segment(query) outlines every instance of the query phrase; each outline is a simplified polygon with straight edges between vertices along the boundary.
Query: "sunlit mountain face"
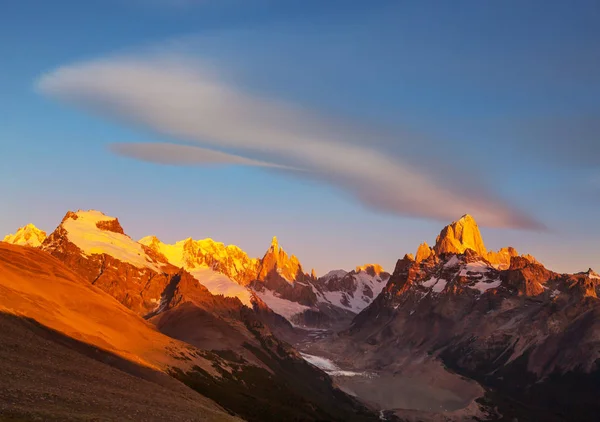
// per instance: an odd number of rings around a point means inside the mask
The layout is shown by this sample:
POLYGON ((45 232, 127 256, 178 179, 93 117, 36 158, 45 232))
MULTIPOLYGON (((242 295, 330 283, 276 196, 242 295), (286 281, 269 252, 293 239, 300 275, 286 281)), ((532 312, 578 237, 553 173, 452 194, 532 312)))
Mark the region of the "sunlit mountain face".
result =
MULTIPOLYGON (((122 409, 152 419, 165 416, 161 401, 168 400, 175 406, 174 417, 193 420, 280 420, 290 418, 305 420, 404 420, 416 417, 425 420, 491 420, 541 417, 547 421, 568 410, 579 420, 592 419, 598 390, 597 346, 600 276, 592 270, 573 274, 559 274, 547 269, 531 255, 520 255, 512 246, 488 252, 475 219, 467 214, 442 229, 432 247, 422 242, 415 255, 406 253, 390 274, 377 264, 361 265, 350 271, 333 270, 320 277, 305 272, 297 257, 284 251, 275 237, 262 258, 250 258, 241 248, 208 239, 165 244, 152 235, 135 242, 116 218, 95 210, 68 212, 49 236, 29 223, 0 244, 2 298, 1 313, 9 349, 5 349, 3 370, 19 373, 18 389, 27 397, 50 393, 64 404, 27 407, 22 398, 6 409, 24 418, 56 418, 57 412, 73 412, 86 398, 104 394, 89 386, 107 370, 113 382, 145 385, 146 396, 133 395, 118 386, 110 394, 115 399, 98 404, 92 414, 116 420, 122 409), (54 365, 43 365, 33 347, 48 349, 54 365), (56 389, 55 376, 66 386, 80 386, 82 393, 56 389), (122 408, 113 403, 125 401, 122 408)), ((9 389, 9 377, 4 377, 3 390, 9 389)))
POLYGON ((0 10, 0 333, 0 421, 206 421, 587 422, 600 420, 600 223, 600 5, 592 1, 420 2, 351 0, 178 0, 42 1, 3 1, 0 10))

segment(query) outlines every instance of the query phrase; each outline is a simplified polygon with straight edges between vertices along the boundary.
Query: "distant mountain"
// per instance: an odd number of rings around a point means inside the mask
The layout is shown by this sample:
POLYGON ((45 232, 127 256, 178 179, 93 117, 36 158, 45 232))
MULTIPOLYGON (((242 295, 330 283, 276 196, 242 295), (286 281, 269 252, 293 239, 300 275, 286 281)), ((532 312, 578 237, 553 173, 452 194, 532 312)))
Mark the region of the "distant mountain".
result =
POLYGON ((311 326, 326 327, 345 322, 369 304, 382 289, 389 276, 379 265, 366 265, 348 273, 343 270, 335 270, 320 278, 316 278, 313 271, 309 276, 303 269, 297 258, 293 255, 289 256, 279 245, 277 239, 273 238, 272 244, 262 259, 257 280, 252 283, 253 290, 274 311, 284 316, 292 323, 302 326, 311 326))
POLYGON ((16 233, 7 235, 2 241, 12 244, 28 246, 35 247, 39 247, 43 242, 46 238, 46 232, 37 228, 34 224, 29 224, 25 226, 18 229, 16 233))
MULTIPOLYGON (((426 242, 422 243, 417 250, 415 258, 418 262, 428 259, 431 255, 461 254, 470 249, 478 255, 484 258, 497 269, 506 269, 510 264, 511 258, 519 255, 517 251, 512 247, 505 247, 496 252, 494 251, 487 251, 480 233, 478 225, 472 216, 466 214, 456 221, 445 227, 440 233, 433 248, 429 247, 426 242)), ((536 260, 528 255, 527 258, 531 261, 536 260)))
MULTIPOLYGON (((305 361, 297 351, 274 335, 270 327, 281 328, 278 318, 258 297, 248 307, 236 296, 213 295, 204 284, 207 271, 245 290, 223 274, 203 265, 213 258, 212 266, 241 277, 247 269, 240 265, 234 273, 235 265, 246 256, 238 249, 207 242, 184 242, 181 247, 169 248, 151 241, 151 248, 128 237, 116 218, 92 210, 67 213, 60 224, 38 249, 24 248, 41 255, 55 264, 56 268, 41 268, 31 260, 15 270, 34 277, 38 270, 46 274, 60 274, 60 268, 67 267, 79 284, 117 300, 109 300, 116 308, 126 309, 135 324, 154 325, 163 338, 181 341, 183 349, 173 349, 171 363, 158 367, 205 396, 214 400, 231 412, 251 421, 282 420, 377 420, 377 416, 354 399, 337 389, 325 374, 305 361)), ((42 296, 59 294, 60 301, 53 305, 41 305, 39 318, 62 318, 67 314, 64 306, 75 306, 80 299, 66 290, 53 292, 51 283, 42 296)), ((82 327, 70 326, 62 334, 87 341, 88 330, 100 338, 91 342, 95 345, 102 345, 104 328, 95 329, 93 323, 81 318, 82 327)), ((134 343, 136 337, 128 334, 124 324, 118 338, 124 342, 114 349, 139 363, 143 360, 134 343)), ((96 322, 94 298, 86 298, 85 306, 91 310, 86 317, 96 322)), ((138 346, 150 354, 157 345, 142 344, 138 346)), ((135 334, 152 343, 152 338, 141 331, 135 334)), ((12 310, 10 300, 4 304, 0 298, 0 305, 12 310)), ((49 328, 61 330, 62 325, 56 323, 49 328)), ((11 251, 5 248, 0 253, 6 255, 11 251)), ((103 312, 107 319, 111 312, 103 312)), ((0 262, 8 258, 1 256, 0 262)))
POLYGON ((381 266, 377 264, 367 264, 358 267, 354 270, 347 272, 343 270, 334 270, 319 278, 314 284, 317 290, 317 297, 323 302, 330 303, 341 308, 345 308, 354 313, 358 313, 371 303, 379 294, 385 286, 390 277, 389 273, 385 272, 381 266))
POLYGON ((150 249, 172 265, 185 269, 214 294, 222 294, 228 297, 237 297, 241 302, 250 307, 257 307, 259 302, 297 326, 328 326, 339 321, 347 321, 371 302, 382 289, 389 276, 379 265, 368 265, 349 272, 333 272, 319 279, 305 271, 296 256, 288 254, 280 245, 275 236, 262 258, 251 258, 237 246, 224 244, 210 239, 199 240, 187 239, 171 244, 165 244, 154 236, 146 236, 138 242, 150 249))
POLYGON ((176 273, 178 269, 170 264, 161 256, 127 236, 116 218, 105 215, 98 211, 89 211, 68 212, 59 225, 44 241, 41 248, 60 260, 92 284, 108 293, 124 305, 140 315, 144 315, 155 310, 160 306, 162 294, 170 280, 170 274, 176 273))
MULTIPOLYGON (((286 253, 275 237, 262 258, 251 258, 238 247, 213 241, 185 239, 169 246, 152 235, 137 242, 128 236, 117 218, 93 210, 69 212, 49 236, 32 225, 24 226, 0 244, 0 325, 11 348, 0 348, 0 357, 21 373, 29 375, 29 360, 41 366, 43 391, 54 391, 44 374, 77 384, 79 378, 98 380, 98 372, 118 369, 134 379, 111 373, 111 383, 144 383, 144 391, 164 406, 148 406, 157 415, 163 415, 165 399, 175 404, 183 420, 228 420, 232 414, 251 421, 276 420, 312 420, 377 421, 378 416, 335 386, 332 380, 281 339, 290 339, 329 358, 310 355, 315 363, 331 358, 362 374, 377 373, 383 386, 374 391, 369 376, 348 384, 374 399, 392 403, 381 416, 393 421, 393 413, 402 420, 596 420, 600 390, 600 276, 592 270, 573 274, 560 274, 547 269, 531 255, 520 255, 512 246, 488 252, 474 217, 467 215, 443 228, 432 247, 424 243, 398 261, 391 276, 376 264, 366 264, 351 271, 333 270, 321 277, 306 271, 296 256, 286 253), (400 409, 389 386, 403 379, 428 380, 428 387, 444 395, 440 402, 464 407, 454 414, 400 409), (49 368, 33 354, 32 343, 47 348, 43 355, 60 356, 59 365, 49 368), (85 362, 90 371, 74 378, 79 370, 65 362, 85 362), (331 330, 300 330, 296 327, 319 327, 331 330)), ((78 384, 80 392, 73 397, 57 392, 65 400, 87 401, 95 386, 78 384)), ((148 415, 142 397, 133 397, 127 411, 148 415)), ((36 383, 23 375, 19 386, 36 398, 36 383)), ((101 407, 94 417, 114 419, 114 409, 101 407)), ((21 418, 49 419, 42 413, 18 413, 21 418)), ((0 393, 13 387, 1 381, 11 376, 0 371, 0 393)), ((114 397, 124 397, 125 391, 115 385, 114 397)))
POLYGON ((275 237, 262 258, 251 258, 239 247, 218 242, 211 239, 195 240, 188 238, 172 244, 164 243, 155 236, 147 236, 136 242, 124 233, 117 218, 109 217, 98 211, 91 210, 68 213, 54 232, 48 236, 31 224, 6 237, 6 242, 39 247, 65 262, 92 283, 106 290, 122 303, 142 315, 154 312, 160 307, 162 293, 170 280, 167 274, 172 274, 182 267, 212 293, 237 298, 246 306, 259 310, 274 329, 281 328, 280 321, 268 314, 273 311, 294 325, 326 327, 345 323, 372 301, 382 289, 389 276, 378 264, 370 264, 348 272, 340 270, 331 272, 320 278, 305 272, 297 257, 286 252, 275 237))
POLYGON ((575 274, 558 274, 547 269, 530 256, 518 256, 514 249, 507 248, 493 254, 486 250, 475 220, 468 215, 442 229, 433 248, 420 246, 415 258, 409 254, 398 261, 394 271, 383 291, 367 308, 357 315, 343 339, 365 362, 373 361, 384 367, 397 368, 399 356, 404 356, 403 364, 430 356, 441 361, 444 365, 497 391, 490 398, 505 416, 511 414, 519 420, 530 420, 534 408, 538 409, 537 420, 562 420, 555 415, 569 415, 568 420, 592 420, 599 408, 596 398, 600 392, 600 279, 592 270, 575 274), (527 405, 507 407, 507 400, 516 400, 527 405))
POLYGON ((198 280, 214 294, 222 294, 228 297, 238 297, 243 304, 252 307, 251 292, 247 287, 256 277, 260 260, 251 258, 237 246, 231 245, 226 246, 222 243, 213 241, 212 239, 196 240, 189 238, 170 245, 162 242, 154 236, 148 236, 140 239, 139 243, 146 246, 158 254, 162 255, 166 261, 177 267, 186 269, 198 280))

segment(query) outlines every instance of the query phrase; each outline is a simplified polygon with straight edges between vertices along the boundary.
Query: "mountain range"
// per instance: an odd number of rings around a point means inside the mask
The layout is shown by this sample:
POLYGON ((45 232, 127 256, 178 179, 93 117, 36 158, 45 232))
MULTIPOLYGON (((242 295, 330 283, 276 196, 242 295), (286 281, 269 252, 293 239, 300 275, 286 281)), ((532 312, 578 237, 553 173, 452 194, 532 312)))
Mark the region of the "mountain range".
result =
POLYGON ((520 255, 512 246, 488 252, 474 218, 466 215, 443 228, 432 247, 423 242, 414 253, 399 259, 391 275, 377 264, 361 265, 350 271, 333 270, 320 277, 305 270, 297 258, 283 250, 275 236, 263 257, 250 257, 239 247, 214 241, 186 239, 169 245, 150 235, 137 241, 128 236, 117 218, 93 210, 69 212, 50 235, 29 224, 0 242, 0 319, 11 345, 1 358, 13 364, 1 378, 9 379, 13 371, 21 376, 17 389, 0 385, 0 394, 11 395, 12 406, 0 405, 0 415, 65 421, 64 409, 74 409, 102 392, 72 393, 89 388, 76 361, 83 365, 96 386, 100 372, 109 371, 110 397, 126 397, 124 404, 101 402, 90 410, 92 417, 114 420, 166 420, 164 401, 172 403, 172 420, 512 420, 593 420, 600 408, 595 399, 600 392, 600 276, 591 270, 574 274, 559 274, 547 269, 531 255, 520 255), (49 350, 52 365, 35 355, 34 343, 49 350), (52 399, 30 411, 30 400, 49 393, 52 399), (50 380, 57 375, 72 390, 58 392, 50 380), (123 387, 126 383, 143 385, 146 393, 135 395, 123 387), (36 364, 29 366, 21 354, 36 364))

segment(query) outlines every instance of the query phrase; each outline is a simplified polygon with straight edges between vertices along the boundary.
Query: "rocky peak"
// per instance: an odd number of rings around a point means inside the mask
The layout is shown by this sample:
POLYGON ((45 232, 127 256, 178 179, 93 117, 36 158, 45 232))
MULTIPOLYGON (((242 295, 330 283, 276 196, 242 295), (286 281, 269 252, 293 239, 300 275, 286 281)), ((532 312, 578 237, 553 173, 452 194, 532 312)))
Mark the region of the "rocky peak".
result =
POLYGON ((140 242, 139 243, 147 246, 151 248, 152 249, 158 249, 159 245, 163 244, 162 243, 156 236, 152 235, 141 238, 138 242, 140 242))
POLYGON ((505 285, 516 290, 520 295, 531 296, 536 296, 543 293, 545 284, 555 276, 552 272, 546 269, 543 265, 532 262, 525 257, 516 256, 511 258, 509 268, 501 273, 502 280, 505 285))
POLYGON ((155 308, 160 302, 161 294, 169 280, 168 272, 176 270, 165 262, 163 258, 145 246, 135 241, 125 234, 118 220, 96 210, 80 211, 75 212, 69 211, 58 226, 43 243, 42 249, 61 261, 82 277, 112 296, 124 305, 140 315, 143 315, 155 308))
POLYGON ((467 249, 471 249, 484 258, 487 252, 477 224, 473 217, 467 214, 458 220, 445 227, 440 233, 436 240, 436 243, 433 249, 437 255, 452 253, 453 254, 463 254, 467 249))
POLYGON ((124 234, 123 229, 119 222, 118 218, 109 216, 100 211, 91 209, 89 210, 81 210, 81 209, 76 212, 68 211, 62 219, 60 226, 64 226, 67 222, 77 221, 77 224, 85 224, 87 225, 92 224, 100 230, 109 231, 120 234, 124 234))
POLYGON ((195 240, 191 237, 172 244, 164 244, 154 236, 143 237, 139 242, 166 258, 168 262, 175 266, 189 270, 206 267, 225 275, 242 286, 246 286, 256 278, 259 260, 248 256, 245 252, 235 245, 226 245, 221 242, 217 242, 209 238, 201 240, 195 240))
POLYGON ((412 254, 405 254, 405 256, 401 259, 397 261, 396 266, 394 272, 394 274, 405 271, 409 268, 413 266, 416 262, 412 254))
POLYGON ((37 228, 36 226, 30 223, 25 226, 19 228, 16 233, 7 235, 4 239, 4 242, 20 245, 35 247, 39 247, 43 242, 46 238, 46 232, 37 228))
POLYGON ((279 251, 279 247, 278 240, 276 236, 273 236, 270 247, 270 250, 275 251, 273 252, 278 253, 279 251))
POLYGON ((296 256, 292 255, 290 256, 279 246, 277 238, 274 236, 270 246, 263 258, 262 258, 257 278, 259 280, 265 280, 271 273, 276 272, 281 277, 288 282, 291 283, 295 282, 298 276, 304 274, 301 266, 296 256))
POLYGON ((486 259, 492 264, 499 269, 507 269, 510 265, 512 257, 517 257, 518 253, 516 249, 512 247, 506 247, 501 249, 497 252, 491 251, 487 254, 486 259))
POLYGON ((98 221, 95 226, 101 230, 102 230, 120 234, 125 234, 123 229, 119 222, 118 218, 115 218, 111 220, 98 221))
POLYGON ((99 260, 103 256, 110 256, 114 259, 123 263, 131 265, 140 269, 149 269, 159 273, 164 262, 157 262, 155 257, 149 255, 143 245, 133 240, 125 234, 117 218, 106 215, 99 211, 94 210, 84 211, 80 210, 76 212, 69 211, 54 232, 44 241, 42 248, 56 256, 64 254, 89 258, 96 256, 99 260))
POLYGON ((373 277, 379 275, 384 272, 385 272, 381 265, 377 264, 366 264, 362 266, 357 266, 355 270, 356 273, 363 272, 367 273, 368 274, 373 277))
POLYGON ((431 256, 435 253, 434 252, 432 248, 425 242, 423 242, 423 243, 419 245, 416 255, 415 259, 418 263, 419 262, 426 260, 431 256))

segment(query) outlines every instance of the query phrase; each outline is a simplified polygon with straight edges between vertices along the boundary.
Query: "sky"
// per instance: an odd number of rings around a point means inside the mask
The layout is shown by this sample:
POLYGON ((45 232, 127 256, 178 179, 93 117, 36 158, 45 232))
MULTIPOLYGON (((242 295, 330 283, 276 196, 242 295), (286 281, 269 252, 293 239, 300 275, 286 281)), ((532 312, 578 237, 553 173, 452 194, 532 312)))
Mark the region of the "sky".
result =
POLYGON ((282 246, 318 273, 375 262, 391 271, 397 259, 415 250, 422 240, 432 244, 443 226, 469 212, 478 222, 489 250, 509 245, 534 256, 554 271, 571 272, 600 267, 600 5, 595 1, 554 2, 540 1, 435 1, 151 0, 57 1, 7 0, 0 15, 0 198, 0 234, 7 234, 30 222, 50 233, 68 210, 97 209, 119 218, 127 234, 136 239, 153 233, 165 242, 205 237, 240 246, 252 256, 262 256, 275 234, 282 246))

